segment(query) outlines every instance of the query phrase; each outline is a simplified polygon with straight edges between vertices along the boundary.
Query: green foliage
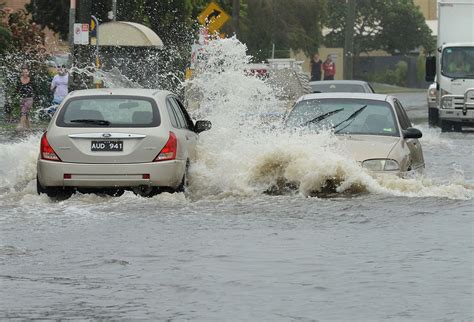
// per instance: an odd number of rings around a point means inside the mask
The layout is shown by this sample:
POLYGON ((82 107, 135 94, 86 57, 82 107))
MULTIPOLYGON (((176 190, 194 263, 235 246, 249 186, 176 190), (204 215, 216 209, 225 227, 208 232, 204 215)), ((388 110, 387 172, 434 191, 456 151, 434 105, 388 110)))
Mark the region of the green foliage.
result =
POLYGON ((8 28, 8 27, 3 21, 7 15, 7 13, 4 9, 5 4, 0 2, 0 54, 8 50, 12 45, 12 37, 11 33, 8 28))
POLYGON ((26 65, 30 70, 31 79, 36 89, 34 103, 34 107, 49 105, 51 100, 49 86, 50 78, 47 67, 44 62, 47 57, 45 53, 44 40, 44 34, 36 24, 30 21, 26 12, 22 10, 14 13, 9 13, 4 16, 7 21, 6 28, 12 36, 12 41, 8 50, 0 54, 0 83, 4 84, 7 100, 13 107, 13 114, 18 113, 19 109, 19 99, 16 92, 16 87, 18 83, 22 67, 26 65))
POLYGON ((406 86, 407 84, 407 76, 408 66, 407 62, 403 61, 399 61, 396 65, 395 74, 396 82, 395 84, 399 86, 406 86))
POLYGON ((7 51, 11 48, 13 39, 12 36, 11 32, 5 27, 4 26, 0 26, 0 54, 7 51))
MULTIPOLYGON (((354 47, 355 55, 359 55, 362 52, 367 52, 375 50, 385 50, 390 53, 403 55, 408 53, 421 45, 428 50, 434 48, 434 40, 422 14, 414 4, 412 0, 393 0, 389 1, 381 0, 358 0, 356 3, 356 13, 354 33, 354 47)), ((344 47, 344 41, 346 0, 333 0, 328 3, 328 17, 327 26, 333 30, 325 37, 325 44, 329 47, 344 47)))
POLYGON ((408 66, 407 62, 401 60, 395 65, 395 69, 390 69, 388 68, 384 70, 368 75, 367 81, 377 83, 388 84, 400 86, 407 86, 407 76, 408 66))
POLYGON ((58 33, 62 39, 67 39, 68 35, 69 28, 68 21, 68 17, 70 2, 69 0, 35 0, 25 6, 27 10, 32 16, 33 21, 39 24, 43 27, 47 27, 54 31, 58 33))
POLYGON ((309 55, 316 51, 319 47, 321 42, 321 36, 322 22, 325 15, 325 1, 319 0, 308 1, 306 0, 296 0, 292 1, 282 0, 256 0, 252 1, 248 1, 248 7, 245 8, 245 14, 241 16, 242 25, 240 38, 249 47, 249 53, 259 60, 268 59, 268 53, 271 51, 273 42, 277 50, 288 49, 302 50, 309 55))
POLYGON ((423 55, 419 55, 417 59, 416 65, 417 71, 417 81, 419 82, 423 82, 425 79, 425 61, 426 57, 423 55))

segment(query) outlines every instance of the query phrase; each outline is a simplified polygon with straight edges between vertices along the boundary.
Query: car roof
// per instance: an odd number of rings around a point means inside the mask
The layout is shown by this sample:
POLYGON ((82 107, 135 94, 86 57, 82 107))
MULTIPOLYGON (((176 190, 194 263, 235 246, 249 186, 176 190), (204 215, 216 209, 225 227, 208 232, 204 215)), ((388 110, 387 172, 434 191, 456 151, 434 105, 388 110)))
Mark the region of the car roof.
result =
POLYGON ((70 93, 69 98, 73 97, 92 96, 116 95, 119 96, 139 96, 148 97, 167 96, 173 94, 172 92, 165 90, 152 89, 134 88, 100 88, 98 89, 91 89, 77 90, 70 93))
POLYGON ((382 101, 391 101, 391 96, 385 94, 363 93, 357 93, 335 92, 328 93, 317 93, 307 94, 300 97, 297 101, 298 102, 305 100, 316 99, 344 98, 349 99, 366 99, 382 101))
POLYGON ((309 84, 312 85, 334 84, 343 84, 362 85, 367 85, 369 84, 365 81, 357 80, 325 80, 323 81, 310 81, 309 84))

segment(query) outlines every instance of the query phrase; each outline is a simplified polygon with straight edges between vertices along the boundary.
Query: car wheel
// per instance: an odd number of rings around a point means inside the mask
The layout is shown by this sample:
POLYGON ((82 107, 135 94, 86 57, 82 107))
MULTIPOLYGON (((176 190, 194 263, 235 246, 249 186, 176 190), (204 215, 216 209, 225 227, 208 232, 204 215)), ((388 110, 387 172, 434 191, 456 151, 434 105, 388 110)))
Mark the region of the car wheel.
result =
POLYGON ((150 198, 158 194, 159 192, 157 188, 156 187, 146 186, 140 186, 138 187, 134 187, 132 190, 135 194, 143 197, 150 198))
POLYGON ((176 192, 185 192, 186 188, 188 185, 188 176, 189 162, 188 162, 185 169, 182 180, 180 184, 176 190, 176 192))
POLYGON ((36 183, 37 193, 38 195, 45 194, 49 197, 52 198, 60 200, 64 200, 70 198, 73 192, 71 189, 64 189, 56 187, 43 187, 39 181, 37 176, 36 183))
POLYGON ((439 117, 438 110, 437 108, 428 108, 428 122, 430 126, 438 126, 439 121, 439 117))
POLYGON ((47 193, 46 187, 45 189, 42 185, 41 185, 39 181, 39 180, 37 175, 36 182, 36 186, 37 194, 39 195, 43 193, 47 193))

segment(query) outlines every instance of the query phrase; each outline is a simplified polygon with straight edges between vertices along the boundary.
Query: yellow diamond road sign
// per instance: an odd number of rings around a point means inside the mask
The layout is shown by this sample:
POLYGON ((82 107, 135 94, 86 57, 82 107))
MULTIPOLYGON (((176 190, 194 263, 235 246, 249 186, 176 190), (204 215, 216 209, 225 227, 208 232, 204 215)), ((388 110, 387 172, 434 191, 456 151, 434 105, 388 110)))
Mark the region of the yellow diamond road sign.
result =
POLYGON ((230 16, 218 5, 215 2, 211 2, 201 13, 198 17, 198 21, 203 25, 207 26, 210 32, 215 32, 221 27, 229 20, 230 16))

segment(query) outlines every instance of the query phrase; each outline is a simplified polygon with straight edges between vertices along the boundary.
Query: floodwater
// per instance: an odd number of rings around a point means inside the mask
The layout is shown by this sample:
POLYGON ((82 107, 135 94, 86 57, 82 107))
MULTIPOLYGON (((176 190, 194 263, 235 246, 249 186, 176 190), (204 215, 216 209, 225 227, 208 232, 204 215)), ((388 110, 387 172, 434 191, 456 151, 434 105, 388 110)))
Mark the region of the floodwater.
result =
POLYGON ((256 103, 275 106, 264 86, 255 80, 242 82, 240 87, 224 80, 233 74, 220 73, 204 93, 211 105, 204 104, 202 113, 214 122, 214 129, 201 135, 197 159, 190 169, 190 185, 187 193, 165 194, 145 199, 130 193, 117 197, 77 193, 67 200, 53 201, 35 191, 35 166, 40 134, 35 132, 18 138, 14 132, 0 132, 0 319, 96 319, 155 320, 282 320, 472 320, 474 296, 473 215, 474 175, 472 133, 444 133, 427 127, 425 93, 397 94, 415 123, 424 133, 422 140, 426 165, 425 175, 407 179, 389 178, 373 179, 344 153, 344 144, 328 134, 302 136, 262 130, 250 124, 242 124, 242 112, 256 101, 255 87, 266 99, 256 103), (341 184, 335 193, 324 195, 315 194, 329 178, 338 178, 341 184), (284 180, 296 183, 296 188, 270 195, 264 192, 275 183, 284 180))

